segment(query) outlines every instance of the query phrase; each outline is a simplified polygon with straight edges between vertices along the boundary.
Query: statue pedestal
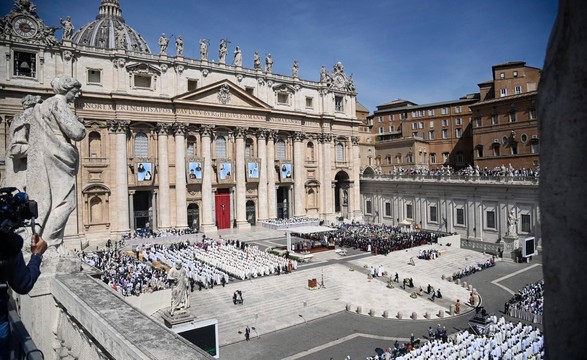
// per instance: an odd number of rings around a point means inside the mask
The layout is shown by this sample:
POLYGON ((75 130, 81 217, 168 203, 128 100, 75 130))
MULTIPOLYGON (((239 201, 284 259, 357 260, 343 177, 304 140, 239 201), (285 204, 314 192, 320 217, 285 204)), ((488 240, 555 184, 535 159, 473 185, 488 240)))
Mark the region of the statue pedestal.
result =
POLYGON ((505 261, 514 262, 516 259, 516 255, 517 251, 519 248, 519 240, 517 235, 507 235, 503 237, 504 246, 503 259, 505 261))
POLYGON ((175 312, 173 316, 170 313, 169 309, 163 311, 162 319, 167 327, 171 329, 171 328, 187 323, 192 322, 197 318, 185 310, 179 310, 175 312))

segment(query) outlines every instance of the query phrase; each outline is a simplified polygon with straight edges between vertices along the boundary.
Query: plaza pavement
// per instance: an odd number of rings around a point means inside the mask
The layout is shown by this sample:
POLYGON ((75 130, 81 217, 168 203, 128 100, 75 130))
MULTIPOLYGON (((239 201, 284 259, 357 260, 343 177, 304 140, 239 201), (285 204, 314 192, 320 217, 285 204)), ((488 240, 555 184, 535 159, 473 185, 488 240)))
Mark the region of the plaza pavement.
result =
MULTIPOLYGON (((470 292, 463 286, 443 280, 440 276, 452 274, 468 265, 488 260, 490 255, 458 248, 435 245, 427 245, 383 255, 373 255, 356 251, 349 251, 350 256, 341 256, 333 251, 314 253, 311 262, 299 265, 298 270, 286 275, 261 277, 245 281, 232 281, 225 287, 217 286, 213 289, 192 292, 190 311, 198 321, 217 318, 219 325, 220 359, 321 359, 320 352, 337 353, 331 349, 341 350, 355 342, 366 344, 385 340, 389 347, 392 343, 386 335, 391 328, 404 328, 403 337, 409 336, 411 328, 424 329, 439 322, 465 324, 473 309, 466 305, 470 292), (397 283, 391 290, 385 284, 396 271, 401 279, 412 276, 415 285, 413 289, 402 290, 397 283), (422 287, 425 291, 428 284, 441 291, 444 297, 433 302, 428 295, 411 298, 409 293, 422 287), (443 251, 443 255, 434 260, 421 260, 416 257, 420 249, 437 249, 443 251), (369 268, 381 266, 389 273, 387 277, 368 279, 369 268), (461 313, 452 321, 448 310, 458 299, 462 300, 461 313), (319 329, 330 321, 338 325, 332 328, 328 326, 309 338, 305 330, 315 326, 319 329), (244 305, 232 304, 232 294, 237 289, 243 291, 244 305), (252 346, 272 338, 283 338, 283 333, 293 334, 271 346, 271 340, 264 346, 252 346), (308 279, 315 279, 325 287, 308 290, 308 279), (362 327, 375 321, 374 329, 386 329, 374 334, 369 327, 358 330, 351 327, 362 327), (244 342, 244 328, 252 327, 251 342, 244 342), (408 264, 411 257, 415 259, 415 266, 408 264), (362 307, 362 315, 356 312, 358 306, 362 307), (409 319, 413 312, 419 320, 409 319), (384 310, 388 312, 389 318, 383 318, 384 310), (402 321, 397 318, 398 312, 402 314, 402 321), (344 311, 348 303, 351 311, 344 311), (373 317, 367 314, 373 308, 373 317), (429 321, 423 317, 430 314, 429 321)), ((285 245, 284 231, 257 229, 249 231, 219 231, 216 237, 242 240, 261 247, 285 245)), ((462 280, 468 281, 478 290, 484 305, 486 295, 482 289, 492 293, 501 292, 501 298, 493 303, 502 305, 518 288, 511 289, 485 280, 478 284, 472 276, 462 280)), ((498 262, 497 266, 484 272, 521 265, 519 272, 524 273, 524 265, 498 262)), ((502 276, 506 282, 509 278, 509 271, 502 276)), ((361 357, 372 353, 372 349, 362 353, 361 357)), ((351 345, 352 351, 358 347, 351 345)))

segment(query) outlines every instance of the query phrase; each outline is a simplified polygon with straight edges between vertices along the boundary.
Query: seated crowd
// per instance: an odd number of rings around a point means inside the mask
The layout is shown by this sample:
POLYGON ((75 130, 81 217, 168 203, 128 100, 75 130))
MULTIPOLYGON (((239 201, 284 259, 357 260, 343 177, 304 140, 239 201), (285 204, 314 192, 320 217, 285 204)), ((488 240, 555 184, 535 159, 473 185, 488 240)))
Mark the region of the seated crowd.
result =
POLYGON ((516 293, 505 305, 504 312, 510 316, 537 323, 542 323, 544 296, 544 279, 536 283, 527 285, 516 293))
POLYGON ((369 224, 365 225, 349 224, 341 224, 336 226, 336 230, 330 234, 333 236, 336 244, 341 247, 347 246, 369 252, 376 252, 379 254, 387 254, 392 251, 400 250, 422 245, 435 242, 438 236, 437 234, 429 231, 424 231, 402 232, 402 228, 383 225, 379 225, 369 224))
POLYGON ((274 219, 265 220, 262 222, 268 224, 281 225, 296 224, 313 223, 320 222, 321 220, 317 218, 301 217, 296 217, 296 218, 274 219))
POLYGON ((457 279, 460 279, 478 272, 491 267, 495 266, 495 258, 493 257, 484 262, 468 265, 464 268, 454 273, 453 274, 451 279, 447 279, 453 281, 457 279))
POLYGON ((445 329, 439 326, 435 333, 430 327, 429 332, 429 340, 419 346, 419 340, 414 340, 413 333, 408 344, 400 344, 396 341, 393 348, 389 348, 382 353, 369 358, 375 360, 391 359, 400 360, 423 360, 446 359, 450 360, 463 359, 501 359, 505 360, 524 359, 542 359, 544 355, 544 336, 540 330, 529 325, 515 324, 507 321, 502 317, 498 320, 496 316, 491 316, 488 334, 482 334, 478 335, 465 330, 448 337, 445 329))
POLYGON ((418 258, 418 259, 427 260, 435 260, 439 255, 439 251, 435 249, 426 250, 422 249, 419 251, 418 258))
POLYGON ((198 233, 197 229, 187 228, 189 229, 169 229, 154 231, 148 229, 140 231, 134 231, 130 233, 123 235, 123 240, 144 239, 150 239, 157 238, 178 236, 194 234, 198 233))
POLYGON ((502 165, 497 167, 491 168, 486 167, 482 168, 469 166, 455 172, 450 166, 441 166, 440 168, 432 169, 421 167, 408 168, 396 167, 392 170, 391 175, 411 176, 421 175, 426 176, 449 176, 453 175, 462 176, 499 177, 505 176, 516 177, 539 177, 539 166, 533 169, 529 168, 521 168, 519 169, 513 168, 510 163, 508 166, 502 165))
POLYGON ((110 250, 87 254, 82 251, 80 255, 83 261, 101 271, 100 279, 114 290, 119 292, 124 296, 137 296, 145 292, 152 292, 169 288, 169 284, 167 280, 167 272, 163 269, 155 269, 151 265, 136 258, 125 254, 120 251, 110 250))

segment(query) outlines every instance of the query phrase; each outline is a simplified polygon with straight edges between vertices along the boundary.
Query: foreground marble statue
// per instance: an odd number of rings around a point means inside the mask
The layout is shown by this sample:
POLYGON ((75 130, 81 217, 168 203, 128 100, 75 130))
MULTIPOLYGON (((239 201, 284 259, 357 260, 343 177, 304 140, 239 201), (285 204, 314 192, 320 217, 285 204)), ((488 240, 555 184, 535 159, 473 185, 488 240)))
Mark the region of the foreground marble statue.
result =
MULTIPOLYGON (((27 166, 27 188, 30 198, 37 201, 39 214, 37 221, 41 228, 38 232, 46 240, 49 245, 62 254, 67 252, 62 246, 65 227, 69 216, 76 206, 75 187, 75 179, 78 171, 79 155, 77 148, 71 141, 81 141, 86 135, 85 127, 78 119, 74 112, 69 108, 68 103, 73 101, 80 93, 81 84, 70 76, 65 75, 54 79, 51 83, 55 95, 34 108, 34 114, 31 120, 27 166)), ((48 251, 48 255, 54 252, 48 251)))
POLYGON ((517 222, 518 222, 514 209, 511 209, 511 210, 508 216, 507 223, 508 226, 507 235, 512 236, 517 236, 517 222))
POLYGON ((173 317, 175 313, 178 310, 182 311, 190 307, 190 299, 189 282, 187 276, 186 270, 182 266, 181 262, 176 261, 175 266, 171 268, 168 274, 168 279, 172 285, 172 290, 170 314, 173 317))
POLYGON ((40 96, 27 95, 22 99, 23 113, 16 115, 10 124, 9 131, 9 142, 7 146, 7 153, 5 161, 6 172, 2 182, 2 187, 15 187, 26 192, 26 180, 27 160, 29 144, 30 123, 33 116, 34 106, 42 102, 40 96))

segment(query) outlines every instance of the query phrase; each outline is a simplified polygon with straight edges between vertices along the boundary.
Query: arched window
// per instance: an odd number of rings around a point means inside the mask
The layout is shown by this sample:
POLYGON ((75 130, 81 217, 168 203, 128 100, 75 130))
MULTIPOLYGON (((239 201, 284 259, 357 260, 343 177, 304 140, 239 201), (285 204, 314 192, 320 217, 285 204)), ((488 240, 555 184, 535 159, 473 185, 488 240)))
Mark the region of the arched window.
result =
POLYGON ((285 142, 281 139, 276 142, 276 159, 279 160, 286 160, 286 151, 285 142))
POLYGON ((98 158, 102 157, 101 154, 101 136, 98 132, 92 131, 89 135, 88 137, 89 141, 89 157, 92 158, 98 158))
POLYGON ((402 162, 402 157, 401 153, 397 153, 395 158, 396 160, 396 164, 401 164, 402 162))
POLYGON ((249 138, 246 139, 245 150, 245 158, 255 157, 254 156, 254 144, 253 139, 249 138))
POLYGON ((314 161, 314 146, 312 142, 308 142, 306 148, 306 160, 310 161, 314 161))
POLYGON ((386 157, 386 163, 387 165, 391 165, 392 163, 392 158, 391 154, 387 154, 386 157))
POLYGON ((336 145, 336 161, 339 162, 343 162, 344 160, 344 148, 343 144, 339 143, 337 144, 336 145))
POLYGON ((136 158, 137 157, 148 157, 148 139, 147 135, 143 132, 138 132, 135 136, 135 145, 134 150, 136 158))
POLYGON ((196 138, 193 136, 189 136, 187 140, 187 148, 186 155, 188 158, 192 158, 196 157, 197 152, 196 143, 196 138))
POLYGON ((218 136, 215 141, 216 145, 216 158, 226 158, 226 141, 224 137, 222 136, 218 136))
POLYGON ((406 161, 409 165, 410 164, 414 162, 413 159, 413 155, 412 153, 408 153, 406 156, 406 161))
POLYGON ((90 222, 93 223, 101 223, 102 221, 102 202, 101 200, 97 195, 90 200, 90 222))

